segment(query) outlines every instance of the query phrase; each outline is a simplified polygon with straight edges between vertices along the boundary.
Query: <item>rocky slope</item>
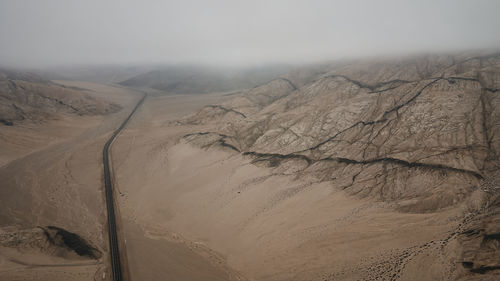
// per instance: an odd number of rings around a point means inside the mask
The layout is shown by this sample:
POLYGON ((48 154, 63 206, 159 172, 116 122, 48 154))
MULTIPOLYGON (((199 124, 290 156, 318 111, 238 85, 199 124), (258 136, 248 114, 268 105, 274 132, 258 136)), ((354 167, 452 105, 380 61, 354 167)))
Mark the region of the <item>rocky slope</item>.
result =
POLYGON ((25 120, 38 121, 45 119, 54 117, 57 113, 68 113, 80 115, 95 115, 112 113, 121 109, 118 105, 106 102, 92 97, 85 93, 82 89, 74 88, 70 88, 53 83, 34 73, 5 70, 0 69, 0 122, 4 125, 13 125, 18 122, 25 120))
POLYGON ((234 99, 221 104, 208 106, 183 121, 184 124, 208 124, 210 130, 190 133, 183 138, 186 142, 204 147, 222 146, 253 158, 254 164, 267 166, 283 173, 312 178, 321 182, 328 182, 333 186, 355 196, 388 203, 402 213, 430 213, 459 206, 467 206, 463 211, 463 220, 458 229, 443 241, 459 241, 461 254, 459 260, 469 273, 464 279, 480 279, 486 274, 497 274, 500 267, 500 222, 499 207, 500 179, 498 153, 500 149, 500 53, 479 54, 430 55, 406 58, 355 62, 330 66, 327 72, 295 72, 258 87, 237 94, 234 99))
POLYGON ((80 257, 94 259, 99 259, 102 255, 102 253, 88 242, 76 234, 70 232, 58 227, 51 226, 20 230, 13 227, 8 227, 0 229, 0 247, 19 249, 25 252, 40 252, 46 256, 68 257, 74 259, 80 257))

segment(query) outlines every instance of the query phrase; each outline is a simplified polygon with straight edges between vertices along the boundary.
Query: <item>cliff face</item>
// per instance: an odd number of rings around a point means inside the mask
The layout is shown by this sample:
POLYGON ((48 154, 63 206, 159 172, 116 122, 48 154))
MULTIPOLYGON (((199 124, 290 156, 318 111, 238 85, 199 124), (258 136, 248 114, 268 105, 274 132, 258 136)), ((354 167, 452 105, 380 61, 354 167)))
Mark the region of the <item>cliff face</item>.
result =
POLYGON ((254 158, 254 163, 326 181, 350 194, 387 202, 402 212, 436 212, 468 201, 469 208, 464 213, 464 223, 450 239, 458 239, 462 244, 464 266, 472 272, 484 273, 500 268, 499 188, 500 114, 500 53, 475 55, 471 54, 428 56, 391 60, 360 62, 330 68, 328 72, 309 76, 306 82, 300 74, 294 73, 242 93, 224 104, 208 106, 184 121, 193 124, 213 124, 213 131, 195 132, 184 137, 189 142, 203 146, 221 145, 254 158))
POLYGON ((75 89, 62 86, 51 82, 33 73, 8 71, 0 69, 0 122, 6 125, 13 125, 18 122, 25 120, 38 121, 53 117, 58 113, 68 113, 82 115, 94 115, 111 113, 120 110, 119 106, 92 97, 80 89, 75 89))

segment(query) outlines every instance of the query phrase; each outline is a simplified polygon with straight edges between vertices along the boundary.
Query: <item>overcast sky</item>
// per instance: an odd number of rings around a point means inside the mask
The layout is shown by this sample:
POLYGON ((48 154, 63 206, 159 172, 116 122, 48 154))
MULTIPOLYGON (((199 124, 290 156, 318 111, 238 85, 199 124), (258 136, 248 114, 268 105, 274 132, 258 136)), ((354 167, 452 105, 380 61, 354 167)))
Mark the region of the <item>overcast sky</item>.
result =
POLYGON ((405 53, 500 47, 500 0, 417 0, 413 1, 397 0, 372 1, 268 0, 249 0, 245 1, 229 0, 162 0, 152 1, 58 0, 31 1, 23 0, 0 0, 0 65, 39 66, 79 63, 165 63, 174 62, 232 64, 239 64, 275 62, 305 62, 356 56, 371 56, 379 54, 405 53))

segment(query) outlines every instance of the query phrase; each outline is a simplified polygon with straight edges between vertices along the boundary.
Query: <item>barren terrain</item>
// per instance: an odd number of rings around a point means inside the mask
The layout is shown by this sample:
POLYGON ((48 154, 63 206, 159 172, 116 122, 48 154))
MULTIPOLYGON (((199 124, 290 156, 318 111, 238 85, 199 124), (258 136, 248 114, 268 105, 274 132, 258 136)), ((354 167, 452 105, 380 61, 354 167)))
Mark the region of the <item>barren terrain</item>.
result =
MULTIPOLYGON (((500 55, 496 53, 463 53, 347 62, 298 69, 254 88, 234 92, 197 95, 168 95, 153 90, 112 146, 112 161, 120 218, 120 233, 126 247, 127 267, 131 280, 493 280, 500 278, 500 200, 498 152, 500 148, 500 55)), ((22 121, 11 126, 0 125, 0 194, 2 201, 0 208, 0 280, 98 280, 109 278, 105 209, 102 186, 101 150, 107 137, 118 126, 141 96, 137 91, 121 87, 80 82, 53 81, 80 92, 104 105, 112 104, 123 110, 88 115, 56 109, 57 115, 34 122, 22 121), (69 235, 58 228, 79 236, 78 248, 69 247, 64 238, 69 235)))
MULTIPOLYGON (((3 126, 0 130, 1 139, 0 152, 0 179, 1 183, 0 194, 2 202, 0 209, 0 280, 90 280, 106 274, 107 250, 105 227, 105 208, 101 182, 102 172, 101 150, 107 135, 120 123, 131 106, 138 97, 137 93, 119 88, 80 82, 58 81, 70 87, 78 87, 86 90, 74 90, 87 106, 93 106, 92 101, 123 107, 124 110, 106 114, 81 114, 57 108, 48 113, 32 110, 31 115, 21 120, 16 120, 12 126, 3 126)), ((34 91, 33 94, 43 96, 53 94, 52 90, 44 89, 44 85, 34 84, 43 91, 34 91)), ((71 93, 67 93, 63 98, 73 105, 71 93)), ((18 100, 13 102, 21 107, 28 107, 27 103, 18 100)), ((39 110, 46 110, 46 106, 38 105, 39 110)), ((13 81, 18 85, 29 82, 13 81)), ((57 87, 53 81, 49 87, 57 87)))
POLYGON ((125 132, 115 147, 118 181, 122 194, 122 214, 129 224, 141 226, 145 237, 164 241, 179 240, 192 246, 214 250, 214 263, 223 258, 227 265, 251 280, 490 280, 498 278, 498 175, 499 120, 498 116, 499 58, 497 54, 461 54, 453 56, 430 56, 363 62, 335 66, 320 74, 295 72, 250 90, 228 96, 224 102, 210 104, 190 116, 179 119, 166 109, 176 105, 165 98, 150 99, 136 120, 137 124, 125 132))

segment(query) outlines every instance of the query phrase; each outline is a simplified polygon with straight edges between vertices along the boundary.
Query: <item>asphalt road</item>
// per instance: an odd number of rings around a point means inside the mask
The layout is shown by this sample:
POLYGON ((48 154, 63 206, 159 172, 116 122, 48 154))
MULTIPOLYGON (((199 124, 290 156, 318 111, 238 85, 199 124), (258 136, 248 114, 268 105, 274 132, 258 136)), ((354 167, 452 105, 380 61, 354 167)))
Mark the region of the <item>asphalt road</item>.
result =
POLYGON ((125 127, 136 111, 144 101, 147 95, 146 93, 144 95, 118 129, 113 134, 104 145, 103 153, 104 175, 105 190, 108 221, 109 245, 112 270, 113 277, 112 281, 122 281, 122 269, 120 260, 119 245, 116 225, 115 208, 113 194, 113 185, 110 168, 109 150, 113 142, 118 135, 125 127))

